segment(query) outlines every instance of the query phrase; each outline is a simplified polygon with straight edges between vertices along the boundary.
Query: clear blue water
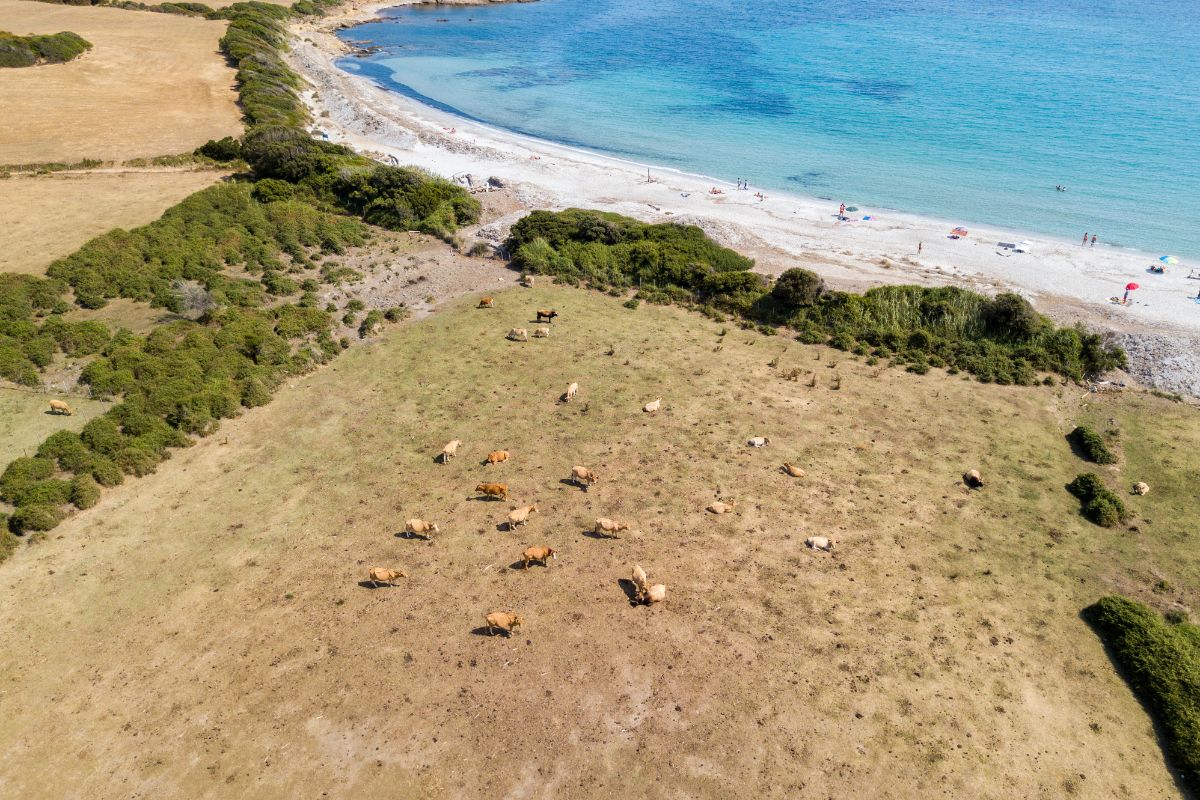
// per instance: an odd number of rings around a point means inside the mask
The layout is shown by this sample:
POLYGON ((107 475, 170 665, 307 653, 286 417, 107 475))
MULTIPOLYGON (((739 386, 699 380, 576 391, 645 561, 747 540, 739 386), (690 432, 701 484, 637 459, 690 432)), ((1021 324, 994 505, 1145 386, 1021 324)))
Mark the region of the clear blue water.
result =
POLYGON ((368 40, 385 51, 366 59, 346 59, 343 65, 392 89, 480 121, 550 140, 731 180, 747 177, 755 186, 858 204, 1077 238, 1087 229, 1113 245, 1200 258, 1200 3, 1196 0, 879 0, 863 3, 768 0, 542 0, 536 3, 457 8, 415 7, 386 11, 387 21, 342 31, 344 40, 368 40))

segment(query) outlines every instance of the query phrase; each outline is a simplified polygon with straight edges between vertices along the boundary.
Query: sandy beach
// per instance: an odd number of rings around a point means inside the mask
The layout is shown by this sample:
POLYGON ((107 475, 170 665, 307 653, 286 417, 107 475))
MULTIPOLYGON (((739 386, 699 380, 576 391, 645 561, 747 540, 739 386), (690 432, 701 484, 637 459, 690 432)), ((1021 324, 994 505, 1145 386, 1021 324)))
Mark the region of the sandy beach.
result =
MULTIPOLYGON (((1199 280, 1190 280, 1186 260, 1158 276, 1147 271, 1160 254, 1093 246, 992 227, 969 225, 969 236, 953 240, 948 234, 962 221, 929 219, 885 209, 863 207, 839 221, 838 204, 773 191, 760 201, 756 186, 740 191, 734 183, 614 158, 507 132, 434 109, 345 72, 333 63, 350 51, 334 34, 341 27, 371 18, 380 9, 401 3, 348 4, 336 15, 296 25, 291 62, 313 87, 304 94, 313 111, 316 130, 359 151, 464 180, 484 181, 493 176, 515 189, 526 208, 592 207, 648 220, 695 223, 720 242, 756 258, 758 270, 775 275, 792 266, 812 268, 838 287, 861 289, 885 283, 954 284, 989 293, 1014 289, 1059 322, 1076 321, 1129 334, 1151 335, 1163 348, 1200 334, 1199 280), (1127 306, 1112 304, 1130 281, 1140 284, 1127 306), (1013 253, 997 243, 1024 243, 1028 253, 1013 253)), ((1200 379, 1200 373, 1189 365, 1187 381, 1200 379)))

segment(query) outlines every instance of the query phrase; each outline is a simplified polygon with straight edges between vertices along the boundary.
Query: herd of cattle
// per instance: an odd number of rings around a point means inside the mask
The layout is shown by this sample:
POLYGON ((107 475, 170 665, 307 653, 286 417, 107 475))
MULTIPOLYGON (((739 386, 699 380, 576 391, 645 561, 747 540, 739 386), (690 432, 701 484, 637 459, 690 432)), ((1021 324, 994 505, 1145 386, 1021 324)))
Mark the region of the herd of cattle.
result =
MULTIPOLYGON (((651 584, 641 565, 633 565, 631 573, 634 603, 650 605, 664 601, 667 593, 665 583, 651 584)), ((485 630, 489 633, 504 631, 506 636, 525 623, 522 615, 509 611, 494 611, 485 615, 485 630)), ((526 548, 521 554, 522 569, 527 570, 532 563, 548 566, 550 560, 557 558, 557 551, 552 547, 542 545, 526 548)), ((403 570, 373 567, 369 570, 367 583, 374 587, 383 585, 394 586, 397 579, 407 577, 403 570)), ((619 538, 620 532, 631 530, 628 523, 602 517, 595 520, 593 531, 598 537, 619 538)), ((538 502, 531 505, 512 508, 508 513, 505 524, 508 531, 516 531, 518 527, 527 524, 531 515, 539 511, 538 502)), ((509 500, 509 487, 507 483, 483 482, 474 487, 479 499, 509 500)), ((598 475, 585 465, 572 466, 567 482, 586 490, 600 479, 598 475)), ((430 538, 439 531, 437 524, 420 519, 408 519, 405 524, 405 533, 430 538)), ((455 439, 446 443, 436 461, 444 466, 457 456, 463 440, 455 439)), ((715 501, 706 507, 707 511, 719 515, 734 512, 736 501, 715 501)), ((510 461, 511 455, 506 449, 488 452, 483 463, 488 466, 510 461)), ((826 537, 811 537, 805 541, 810 548, 829 551, 835 543, 826 537)), ((537 309, 535 321, 550 323, 560 315, 555 309, 537 309)), ((561 401, 568 403, 576 399, 580 384, 572 381, 561 396, 561 401)), ((505 338, 516 341, 528 341, 529 335, 525 328, 512 328, 505 338)), ((643 413, 656 414, 661 408, 663 399, 659 397, 643 405, 643 413)), ((791 477, 803 477, 805 472, 786 461, 780 469, 791 477)), ((771 441, 766 437, 752 437, 746 444, 753 447, 764 447, 771 441)), ((477 307, 484 309, 495 308, 495 298, 483 297, 477 307)), ((541 327, 534 330, 534 338, 543 338, 549 335, 549 328, 541 327)))

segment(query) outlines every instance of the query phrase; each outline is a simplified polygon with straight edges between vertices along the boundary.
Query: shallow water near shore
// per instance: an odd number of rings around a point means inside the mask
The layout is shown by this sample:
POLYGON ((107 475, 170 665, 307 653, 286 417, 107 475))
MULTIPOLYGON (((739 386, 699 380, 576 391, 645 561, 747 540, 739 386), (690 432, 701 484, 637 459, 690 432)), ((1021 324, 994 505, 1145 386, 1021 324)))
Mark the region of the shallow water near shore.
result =
POLYGON ((973 223, 983 223, 1076 239, 1087 229, 1107 244, 1200 257, 1200 80, 1200 23, 1190 0, 1007 3, 996 0, 885 0, 869 6, 774 0, 751 0, 737 4, 664 0, 652 5, 625 0, 542 0, 538 3, 464 7, 403 7, 384 12, 387 21, 341 31, 343 40, 375 44, 383 50, 371 57, 342 59, 342 66, 398 92, 480 121, 541 138, 726 179, 746 178, 756 187, 973 223))

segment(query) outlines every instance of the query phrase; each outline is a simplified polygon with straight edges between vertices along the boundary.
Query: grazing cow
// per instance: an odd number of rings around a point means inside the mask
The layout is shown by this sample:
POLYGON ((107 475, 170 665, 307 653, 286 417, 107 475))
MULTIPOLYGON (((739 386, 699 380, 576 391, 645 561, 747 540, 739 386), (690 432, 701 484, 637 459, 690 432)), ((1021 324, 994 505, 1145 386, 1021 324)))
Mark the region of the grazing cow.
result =
POLYGON ((649 587, 645 594, 645 603, 650 604, 664 601, 666 597, 666 588, 664 584, 656 584, 649 587))
POLYGON ((828 552, 832 550, 836 541, 827 537, 816 536, 808 537, 805 541, 806 545, 813 549, 828 552))
POLYGON ((485 616, 486 626, 489 632, 494 635, 497 629, 505 631, 506 637, 511 635, 512 630, 523 625, 524 621, 521 616, 513 612, 491 612, 485 616))
POLYGON ((570 481, 586 489, 586 488, 599 479, 590 469, 582 466, 573 466, 570 481))
POLYGON ((759 448, 766 446, 770 440, 766 437, 753 437, 747 440, 747 445, 759 448))
POLYGON ((643 411, 647 413, 653 413, 658 411, 661 407, 661 402, 662 398, 660 397, 649 403, 644 406, 643 411))
POLYGON ((1150 487, 1145 482, 1137 482, 1132 489, 1132 493, 1138 495, 1145 495, 1149 493, 1150 487))
POLYGON ((49 400, 49 409, 52 414, 72 415, 72 411, 70 407, 66 402, 55 399, 49 400))
POLYGON ((636 564, 632 569, 632 573, 631 580, 635 589, 635 598, 638 602, 642 601, 648 588, 648 578, 643 568, 636 564))
POLYGON ((573 382, 568 386, 564 396, 565 402, 569 402, 575 398, 579 388, 579 384, 577 382, 573 382))
POLYGON ((732 501, 728 503, 719 501, 715 501, 707 507, 706 510, 715 514, 720 515, 731 512, 736 507, 736 501, 732 501))
POLYGON ((499 483, 480 483, 475 489, 476 492, 490 498, 495 498, 504 500, 508 499, 508 485, 499 483))
POLYGON ((505 450, 497 450, 489 453, 485 461, 487 465, 495 464, 507 461, 510 457, 509 451, 505 450))
POLYGON ((408 519, 405 524, 405 533, 421 535, 431 539, 433 533, 438 533, 439 529, 437 524, 428 522, 420 519, 408 519))
POLYGON ((804 477, 806 473, 804 470, 785 461, 782 466, 783 471, 793 477, 804 477))
POLYGON ((979 471, 973 468, 963 475, 963 483, 969 488, 977 489, 983 487, 984 482, 979 471))
POLYGON ((535 501, 534 505, 512 509, 507 517, 508 531, 514 531, 516 526, 526 524, 530 515, 538 511, 538 505, 535 501))
POLYGON ((594 533, 610 536, 613 538, 619 538, 618 533, 624 530, 630 530, 630 526, 626 523, 622 523, 608 518, 598 518, 595 523, 594 533))
POLYGON ((396 586, 395 581, 400 578, 408 578, 407 574, 401 570, 397 570, 377 567, 372 567, 369 571, 367 582, 376 588, 381 585, 396 586))
POLYGON ((481 298, 477 308, 494 308, 494 298, 490 296, 481 298))
POLYGON ((544 566, 548 568, 548 559, 556 559, 557 555, 557 551, 552 548, 544 546, 538 547, 531 547, 524 550, 522 554, 523 565, 523 569, 527 570, 530 563, 539 562, 544 566))
POLYGON ((463 442, 460 440, 452 440, 443 447, 441 455, 441 463, 445 464, 453 457, 455 456, 458 448, 463 442))
POLYGON ((544 321, 548 323, 552 323, 553 319, 559 315, 556 310, 537 309, 536 314, 536 322, 540 323, 544 321))
POLYGON ((533 288, 535 281, 534 276, 527 274, 522 277, 520 282, 523 287, 528 288, 533 288))
POLYGON ((550 334, 550 328, 543 326, 534 329, 533 336, 535 338, 548 338, 550 334))
POLYGON ((523 328, 512 328, 505 337, 511 341, 528 342, 529 336, 527 329, 523 328))

